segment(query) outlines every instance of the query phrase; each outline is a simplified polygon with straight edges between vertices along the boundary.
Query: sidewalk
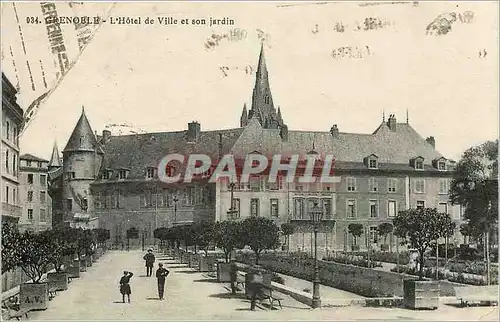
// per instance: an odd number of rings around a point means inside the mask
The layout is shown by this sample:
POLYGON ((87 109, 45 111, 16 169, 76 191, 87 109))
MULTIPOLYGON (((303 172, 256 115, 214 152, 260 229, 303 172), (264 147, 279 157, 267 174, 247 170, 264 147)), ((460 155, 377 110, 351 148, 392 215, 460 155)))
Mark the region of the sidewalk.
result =
POLYGON ((241 296, 232 297, 226 289, 227 285, 216 283, 204 273, 195 272, 184 265, 175 263, 171 260, 163 261, 171 272, 167 280, 164 301, 157 301, 156 279, 152 277, 145 277, 145 268, 142 259, 143 253, 139 251, 110 251, 95 264, 82 274, 81 278, 73 280, 67 291, 62 291, 51 301, 46 311, 30 312, 29 320, 240 320, 362 320, 373 319, 396 320, 467 320, 472 321, 481 320, 488 321, 498 318, 498 307, 457 308, 443 304, 436 311, 414 311, 398 309, 355 307, 326 308, 314 310, 286 296, 281 310, 272 310, 258 309, 253 312, 249 310, 249 302, 241 296), (121 303, 121 295, 118 288, 118 282, 124 270, 132 271, 134 275, 131 280, 132 296, 132 303, 121 303))

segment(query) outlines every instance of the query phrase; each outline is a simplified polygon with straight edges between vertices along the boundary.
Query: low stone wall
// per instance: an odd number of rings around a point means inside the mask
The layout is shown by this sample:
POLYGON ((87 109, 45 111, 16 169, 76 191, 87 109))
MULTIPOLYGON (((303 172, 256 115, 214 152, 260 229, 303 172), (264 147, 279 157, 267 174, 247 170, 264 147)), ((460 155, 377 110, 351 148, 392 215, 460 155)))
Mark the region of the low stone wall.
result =
MULTIPOLYGON (((403 281, 416 278, 413 276, 365 268, 356 266, 324 261, 320 260, 319 263, 320 279, 322 284, 361 295, 367 297, 400 297, 404 296, 403 287, 403 281)), ((271 256, 263 254, 259 262, 260 265, 266 268, 279 273, 307 280, 312 280, 314 269, 314 260, 310 259, 300 259, 291 257, 271 256)), ((444 281, 440 281, 440 296, 455 296, 454 287, 459 287, 465 285, 444 281)), ((238 256, 238 260, 248 264, 253 264, 253 260, 242 256, 238 256)))

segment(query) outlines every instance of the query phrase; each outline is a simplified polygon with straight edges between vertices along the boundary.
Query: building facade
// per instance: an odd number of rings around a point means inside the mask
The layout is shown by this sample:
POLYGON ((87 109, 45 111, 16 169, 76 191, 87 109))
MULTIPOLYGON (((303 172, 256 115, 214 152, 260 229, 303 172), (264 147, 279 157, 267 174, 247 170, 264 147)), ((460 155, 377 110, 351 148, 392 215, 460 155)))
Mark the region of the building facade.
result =
POLYGON ((23 126, 23 109, 18 105, 16 97, 17 92, 13 85, 2 72, 2 158, 1 172, 2 218, 3 222, 10 222, 17 223, 21 217, 22 213, 22 209, 20 205, 19 194, 19 134, 23 126))
POLYGON ((48 167, 49 161, 29 154, 24 154, 20 156, 20 202, 23 209, 23 213, 19 223, 20 230, 26 230, 36 232, 51 229, 52 225, 52 201, 48 191, 49 186, 48 173, 48 167))
MULTIPOLYGON (((184 131, 112 136, 109 131, 103 131, 101 136, 95 136, 83 111, 64 151, 61 180, 65 213, 86 212, 99 219, 100 226, 111 231, 111 237, 117 244, 124 243, 127 229, 137 228, 150 243, 155 228, 204 220, 221 221, 231 219, 241 220, 250 216, 261 216, 271 218, 278 224, 292 222, 298 227, 290 239, 290 250, 312 251, 312 228, 309 221, 311 209, 318 201, 323 213, 319 246, 322 251, 379 248, 383 241, 376 228, 382 223, 390 223, 398 211, 418 207, 435 207, 450 214, 459 223, 461 219, 460 210, 448 203, 448 188, 455 164, 441 155, 435 148, 434 137, 423 138, 406 122, 397 122, 395 114, 383 120, 371 134, 342 133, 335 123, 329 130, 312 132, 288 130, 280 109, 275 110, 263 48, 261 48, 250 110, 244 105, 238 128, 202 132, 200 122, 190 122, 184 131), (320 165, 325 155, 334 155, 336 182, 327 184, 278 181, 270 184, 265 175, 252 177, 250 182, 230 184, 226 179, 211 184, 204 178, 188 183, 167 184, 158 179, 157 167, 163 156, 176 153, 186 156, 194 153, 207 155, 214 161, 229 153, 237 159, 244 159, 246 155, 256 153, 268 156, 280 155, 285 161, 299 154, 301 160, 313 156, 320 165), (361 224, 363 233, 355 239, 349 231, 349 224, 361 224), (228 216, 231 204, 236 211, 228 216)), ((182 172, 183 164, 168 163, 167 172, 182 172)), ((383 238, 385 244, 396 245, 396 240, 390 235, 383 238)))

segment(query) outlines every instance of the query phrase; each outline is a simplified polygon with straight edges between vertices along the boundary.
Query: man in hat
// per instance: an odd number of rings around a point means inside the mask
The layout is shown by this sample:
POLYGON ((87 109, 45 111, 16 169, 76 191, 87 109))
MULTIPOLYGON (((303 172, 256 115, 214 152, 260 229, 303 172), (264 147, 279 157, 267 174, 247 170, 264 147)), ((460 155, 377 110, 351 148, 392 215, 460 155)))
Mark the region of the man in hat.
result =
POLYGON ((168 276, 169 272, 169 270, 164 268, 162 263, 159 263, 158 265, 159 267, 156 272, 156 276, 158 283, 158 289, 159 299, 162 300, 164 299, 164 290, 166 277, 168 276))
POLYGON ((145 261, 147 271, 147 275, 148 277, 152 276, 152 272, 155 260, 155 257, 153 253, 152 249, 148 249, 148 251, 146 255, 143 258, 145 261))

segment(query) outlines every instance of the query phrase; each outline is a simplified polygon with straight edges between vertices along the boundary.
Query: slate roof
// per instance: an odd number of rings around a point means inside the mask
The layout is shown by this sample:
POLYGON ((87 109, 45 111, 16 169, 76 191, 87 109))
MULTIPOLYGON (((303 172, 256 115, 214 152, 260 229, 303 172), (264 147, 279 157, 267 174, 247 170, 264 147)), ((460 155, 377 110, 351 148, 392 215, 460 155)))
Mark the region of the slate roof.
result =
POLYGON ((19 157, 20 160, 34 161, 39 162, 49 162, 49 161, 38 157, 31 154, 24 154, 19 157))
POLYGON ((82 106, 82 113, 71 135, 63 152, 80 151, 86 151, 102 153, 103 152, 100 147, 97 141, 96 137, 86 116, 82 106))
POLYGON ((112 136, 109 139, 102 147, 104 152, 104 159, 101 169, 130 169, 129 179, 144 179, 145 175, 145 169, 148 167, 157 167, 160 160, 168 154, 178 153, 187 156, 191 154, 205 154, 211 157, 213 161, 217 160, 219 156, 219 134, 222 134, 222 153, 227 154, 243 131, 243 128, 223 130, 213 131, 201 131, 197 142, 188 142, 187 137, 187 131, 168 132, 112 136))

